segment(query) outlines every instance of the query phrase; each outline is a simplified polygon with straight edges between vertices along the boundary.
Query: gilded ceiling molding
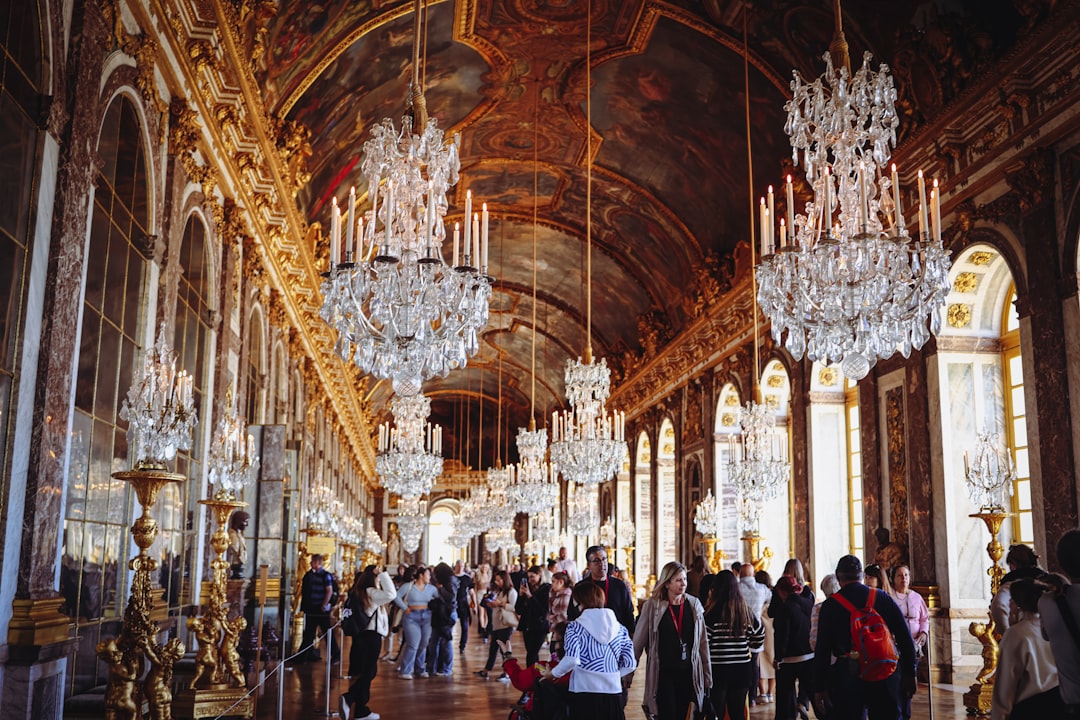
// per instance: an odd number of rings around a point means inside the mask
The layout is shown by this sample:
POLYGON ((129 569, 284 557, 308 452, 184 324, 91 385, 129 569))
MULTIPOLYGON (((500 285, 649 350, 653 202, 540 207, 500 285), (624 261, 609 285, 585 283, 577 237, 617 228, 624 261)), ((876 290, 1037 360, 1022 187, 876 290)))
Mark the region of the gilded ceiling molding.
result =
MULTIPOLYGON (((611 392, 610 404, 625 411, 628 417, 637 416, 663 400, 674 388, 684 384, 700 372, 729 358, 739 358, 738 350, 752 335, 753 327, 748 248, 741 248, 745 252, 738 257, 736 274, 739 279, 719 301, 640 366, 634 366, 611 392)), ((767 323, 762 321, 760 326, 763 333, 767 330, 767 323)))
MULTIPOLYGON (((367 478, 374 473, 374 450, 364 408, 352 388, 353 378, 334 354, 329 330, 318 319, 320 276, 309 244, 303 242, 309 230, 293 201, 297 187, 304 179, 303 155, 305 140, 301 128, 284 128, 266 114, 251 57, 262 27, 272 18, 273 2, 243 0, 238 4, 222 0, 205 3, 155 1, 130 6, 140 26, 158 30, 160 45, 170 47, 175 63, 160 66, 174 95, 189 93, 190 108, 204 124, 208 148, 223 148, 224 154, 202 153, 208 162, 221 170, 220 186, 227 195, 234 196, 254 240, 252 251, 245 254, 245 270, 258 267, 249 263, 258 258, 267 286, 283 289, 285 313, 311 363, 305 366, 305 380, 310 391, 317 383, 325 388, 367 478)), ((196 180, 206 184, 205 172, 196 164, 185 162, 185 167, 196 180)))

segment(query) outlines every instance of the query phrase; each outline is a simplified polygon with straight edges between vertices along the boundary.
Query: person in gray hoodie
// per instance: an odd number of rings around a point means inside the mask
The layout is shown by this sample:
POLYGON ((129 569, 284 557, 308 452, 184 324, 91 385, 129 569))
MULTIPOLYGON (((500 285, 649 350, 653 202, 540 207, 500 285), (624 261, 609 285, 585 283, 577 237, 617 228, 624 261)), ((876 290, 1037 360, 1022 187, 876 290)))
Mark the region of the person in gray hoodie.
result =
POLYGON ((569 720, 625 720, 622 702, 622 677, 631 673, 636 669, 634 646, 625 627, 620 624, 613 611, 605 607, 605 597, 601 587, 593 583, 580 583, 573 588, 572 599, 583 612, 567 626, 564 641, 564 656, 550 672, 555 678, 562 677, 571 672, 569 691, 569 720))

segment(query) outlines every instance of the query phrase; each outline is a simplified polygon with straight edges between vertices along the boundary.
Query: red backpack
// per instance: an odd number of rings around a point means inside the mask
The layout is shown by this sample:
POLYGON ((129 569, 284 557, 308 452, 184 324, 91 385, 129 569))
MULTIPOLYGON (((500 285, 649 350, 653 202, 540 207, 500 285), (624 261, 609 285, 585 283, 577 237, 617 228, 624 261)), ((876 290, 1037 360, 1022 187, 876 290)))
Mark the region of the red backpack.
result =
POLYGON ((870 588, 866 607, 858 609, 838 592, 832 596, 849 612, 852 638, 852 646, 851 657, 859 660, 859 676, 861 680, 869 682, 881 681, 891 676, 897 669, 899 656, 894 639, 884 620, 874 608, 875 598, 878 591, 870 588))

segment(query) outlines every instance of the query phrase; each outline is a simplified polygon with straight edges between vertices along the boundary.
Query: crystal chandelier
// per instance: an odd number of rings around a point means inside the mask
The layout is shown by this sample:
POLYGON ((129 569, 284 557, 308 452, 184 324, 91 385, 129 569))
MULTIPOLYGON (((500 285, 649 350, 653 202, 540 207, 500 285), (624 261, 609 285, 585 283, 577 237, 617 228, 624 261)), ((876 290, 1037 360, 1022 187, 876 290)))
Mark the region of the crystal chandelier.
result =
POLYGON ((887 65, 873 72, 867 52, 861 69, 852 75, 837 2, 836 35, 826 59, 825 75, 809 85, 795 71, 785 130, 790 137, 795 163, 801 154, 807 178, 813 188, 814 200, 806 205, 806 214, 795 216, 791 177, 786 184, 787 218, 780 220, 778 245, 774 242, 775 218, 772 187, 760 206, 762 233, 757 298, 772 324, 772 335, 798 360, 804 356, 828 364, 839 362, 846 377, 858 380, 880 359, 888 358, 898 350, 906 357, 940 329, 940 312, 948 293, 950 260, 941 242, 940 194, 935 186, 927 209, 924 179, 919 172, 919 233, 912 239, 904 222, 895 164, 889 177, 884 171, 896 139, 895 91, 887 65))
POLYGON ((402 497, 397 520, 404 550, 409 553, 415 552, 419 546, 420 540, 427 525, 427 501, 414 496, 412 497, 402 497))
POLYGON ((363 219, 357 216, 354 191, 350 191, 345 226, 344 257, 341 261, 342 218, 335 201, 332 211, 330 268, 322 287, 324 301, 319 316, 339 332, 334 351, 344 360, 354 362, 364 372, 391 381, 395 393, 406 396, 419 392, 423 381, 461 367, 478 351, 477 333, 487 324, 492 279, 486 276, 488 212, 473 215, 471 193, 466 198, 464 244, 455 228, 452 266, 444 261, 441 249, 446 237, 447 188, 457 183, 460 164, 457 141, 447 144, 435 119, 427 119, 426 105, 419 79, 420 0, 416 0, 410 111, 402 120, 400 133, 389 118, 374 126, 371 137, 364 145, 360 169, 367 182, 371 208, 363 219))
POLYGON ((608 415, 605 404, 610 392, 610 372, 604 359, 594 363, 591 342, 591 178, 592 159, 591 141, 591 5, 587 14, 586 89, 587 129, 586 171, 586 343, 584 360, 567 360, 565 381, 569 410, 552 415, 551 460, 568 481, 580 484, 597 484, 608 480, 621 469, 625 450, 625 414, 616 410, 608 415))
POLYGON ((607 548, 613 547, 616 539, 616 535, 614 526, 610 517, 608 517, 600 527, 598 537, 599 543, 607 548))
POLYGON ((396 395, 391 402, 391 410, 394 417, 394 427, 385 422, 379 426, 378 449, 376 460, 376 472, 382 485, 390 492, 398 495, 419 497, 429 492, 434 481, 442 472, 443 467, 441 426, 430 424, 427 420, 430 410, 430 399, 421 393, 409 396, 396 395))
POLYGON ((209 481, 216 487, 215 498, 234 501, 238 492, 246 485, 252 483, 261 461, 255 452, 254 436, 247 433, 247 425, 235 410, 232 390, 227 391, 225 408, 217 426, 208 459, 209 481))
POLYGON ((720 498, 713 495, 710 488, 705 498, 699 502, 695 509, 694 524, 697 532, 706 537, 719 537, 721 532, 721 517, 720 498))
POLYGON ((487 475, 487 491, 483 517, 484 532, 489 532, 503 527, 512 525, 516 511, 509 498, 508 492, 513 480, 513 466, 488 468, 487 475))
POLYGON ((490 552, 498 552, 500 549, 510 553, 517 549, 517 542, 512 528, 508 527, 499 527, 488 532, 485 536, 485 545, 490 552))
POLYGON ((344 505, 342 501, 337 499, 333 491, 327 486, 320 482, 313 487, 309 495, 306 516, 306 533, 314 535, 336 536, 340 530, 340 524, 344 514, 344 505))
POLYGON ((617 543, 619 548, 628 548, 634 546, 636 542, 636 530, 634 522, 628 518, 624 518, 619 521, 617 529, 617 543))
POLYGON ((176 371, 176 356, 165 337, 165 327, 161 326, 156 343, 143 354, 143 359, 120 410, 120 418, 129 422, 133 440, 132 444, 134 461, 131 466, 137 469, 164 468, 165 462, 173 459, 178 451, 191 448, 193 430, 198 421, 193 399, 192 377, 184 370, 176 371))
POLYGON ((547 429, 535 430, 535 420, 530 420, 530 430, 519 428, 516 441, 520 459, 514 474, 514 481, 507 490, 508 497, 516 511, 532 515, 551 508, 558 501, 559 489, 557 482, 555 467, 544 458, 547 452, 547 429))
POLYGON ((369 527, 363 537, 363 548, 367 551, 375 555, 381 555, 385 550, 386 544, 381 538, 377 531, 369 527))
POLYGON ((741 500, 762 503, 776 497, 785 485, 789 476, 789 464, 786 458, 786 443, 775 431, 776 420, 774 411, 765 403, 748 403, 739 413, 740 435, 729 436, 729 460, 728 473, 741 500))
POLYGON ((589 488, 584 485, 579 485, 570 489, 570 505, 566 528, 571 533, 580 537, 586 537, 595 534, 599 521, 598 513, 589 488))
POLYGON ((1015 478, 1015 467, 1009 450, 1001 442, 997 433, 979 432, 972 462, 968 452, 964 453, 965 478, 970 499, 983 510, 1004 512, 1006 498, 1011 497, 1015 478))

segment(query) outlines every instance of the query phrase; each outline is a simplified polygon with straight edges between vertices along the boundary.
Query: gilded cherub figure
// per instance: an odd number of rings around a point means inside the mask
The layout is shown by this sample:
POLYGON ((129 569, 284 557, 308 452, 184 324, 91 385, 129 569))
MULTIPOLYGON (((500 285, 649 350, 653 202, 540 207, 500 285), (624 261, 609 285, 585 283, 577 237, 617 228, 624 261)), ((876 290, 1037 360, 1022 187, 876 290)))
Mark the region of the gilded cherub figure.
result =
POLYGON ((109 676, 105 698, 105 720, 134 720, 138 713, 135 682, 139 674, 139 661, 137 653, 125 653, 117 644, 114 637, 99 643, 96 648, 97 656, 109 666, 109 676))
POLYGON ((179 638, 172 638, 163 647, 152 642, 146 643, 143 650, 150 663, 150 667, 144 679, 144 689, 151 720, 172 720, 171 710, 173 697, 171 689, 174 665, 184 654, 185 648, 179 638))
POLYGON ((196 671, 189 685, 189 689, 196 689, 198 682, 204 677, 208 677, 212 683, 218 667, 218 645, 219 633, 217 621, 210 617, 193 617, 188 620, 187 625, 198 641, 198 647, 195 660, 196 666, 196 671))
POLYGON ((246 679, 240 663, 240 658, 238 647, 242 632, 247 626, 246 619, 242 616, 238 616, 223 623, 224 636, 221 646, 221 657, 224 673, 233 679, 239 687, 245 687, 246 679))

